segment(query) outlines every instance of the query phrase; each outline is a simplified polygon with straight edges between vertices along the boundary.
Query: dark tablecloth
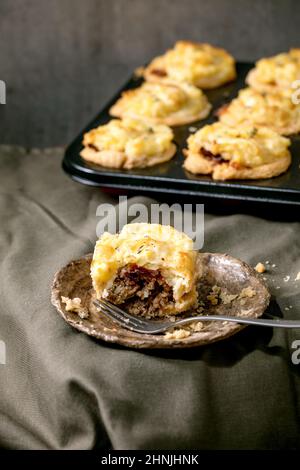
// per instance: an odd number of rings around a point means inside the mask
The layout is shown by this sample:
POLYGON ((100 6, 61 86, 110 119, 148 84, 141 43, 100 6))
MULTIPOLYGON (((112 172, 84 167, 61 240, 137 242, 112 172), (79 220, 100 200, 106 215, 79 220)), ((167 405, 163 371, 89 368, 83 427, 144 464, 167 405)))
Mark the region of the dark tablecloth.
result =
MULTIPOLYGON (((112 447, 116 449, 234 449, 249 448, 262 449, 300 448, 300 393, 299 366, 292 363, 293 341, 300 340, 300 330, 287 331, 249 327, 228 340, 197 349, 170 351, 136 351, 100 342, 74 330, 62 320, 50 302, 50 287, 54 273, 70 260, 92 251, 96 236, 96 207, 103 202, 117 202, 97 189, 82 186, 71 181, 60 169, 62 150, 28 151, 18 148, 0 147, 1 198, 0 271, 0 340, 6 344, 6 364, 0 364, 0 445, 5 448, 30 449, 84 449, 112 447)), ((295 222, 275 222, 243 214, 216 216, 206 214, 205 251, 227 252, 254 265, 259 261, 270 261, 270 270, 266 277, 284 315, 288 318, 300 316, 300 282, 294 280, 300 269, 300 224, 295 222)))

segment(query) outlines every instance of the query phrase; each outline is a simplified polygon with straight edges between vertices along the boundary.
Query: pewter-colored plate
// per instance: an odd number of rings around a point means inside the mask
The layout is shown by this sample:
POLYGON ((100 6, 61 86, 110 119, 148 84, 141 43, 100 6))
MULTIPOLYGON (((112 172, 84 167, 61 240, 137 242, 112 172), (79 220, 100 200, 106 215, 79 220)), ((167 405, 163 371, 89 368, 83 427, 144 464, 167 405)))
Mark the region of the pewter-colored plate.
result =
MULTIPOLYGON (((51 301, 66 322, 75 328, 87 334, 111 343, 115 343, 134 348, 188 348, 207 344, 224 339, 236 333, 246 327, 238 324, 217 321, 203 322, 203 328, 198 332, 194 332, 188 337, 181 339, 168 339, 163 335, 149 335, 136 333, 123 328, 112 321, 96 309, 93 303, 94 292, 92 286, 90 274, 90 266, 92 255, 88 255, 77 260, 71 262, 60 270, 55 276, 53 284, 51 301), (73 298, 77 297, 81 299, 82 306, 87 308, 89 312, 88 318, 82 319, 75 313, 67 312, 61 300, 62 296, 73 298)), ((203 275, 199 285, 199 300, 207 303, 207 297, 213 286, 220 286, 224 292, 231 294, 240 294, 244 288, 250 287, 257 293, 252 297, 238 298, 227 304, 221 303, 215 306, 209 305, 205 310, 205 314, 224 314, 248 317, 258 317, 262 315, 269 303, 270 295, 264 283, 256 272, 245 263, 226 254, 219 254, 203 253, 198 255, 203 266, 203 275)))

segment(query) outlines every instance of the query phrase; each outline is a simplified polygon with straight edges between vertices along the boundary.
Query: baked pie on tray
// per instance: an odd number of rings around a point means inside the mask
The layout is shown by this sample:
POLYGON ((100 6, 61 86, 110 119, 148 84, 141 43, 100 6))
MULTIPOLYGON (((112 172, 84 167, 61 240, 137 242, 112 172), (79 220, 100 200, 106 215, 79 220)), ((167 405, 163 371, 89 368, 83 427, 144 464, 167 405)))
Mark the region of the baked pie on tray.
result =
POLYGON ((149 167, 170 160, 174 155, 176 151, 176 146, 172 141, 174 136, 172 130, 167 126, 150 124, 132 119, 124 119, 124 120, 113 119, 108 124, 102 125, 84 134, 83 145, 84 147, 80 154, 83 159, 89 162, 109 168, 118 168, 128 169, 149 167))
POLYGON ((257 179, 270 178, 278 175, 286 171, 291 163, 291 156, 288 148, 291 142, 288 138, 282 136, 270 128, 264 127, 257 127, 249 125, 240 125, 233 127, 217 122, 210 125, 206 125, 188 138, 188 147, 184 152, 186 158, 184 164, 184 168, 194 174, 204 174, 211 175, 213 179, 218 180, 243 179, 257 179))
POLYGON ((245 88, 240 91, 237 98, 233 99, 230 103, 223 106, 219 109, 217 113, 221 122, 232 126, 243 124, 268 127, 283 135, 290 135, 300 133, 300 106, 292 102, 291 91, 286 90, 269 93, 261 93, 251 88, 245 88))
POLYGON ((267 93, 277 92, 278 90, 291 89, 294 82, 300 79, 300 48, 294 48, 287 52, 270 57, 261 59, 256 62, 255 66, 248 74, 246 81, 251 87, 261 92, 269 92, 267 93))
POLYGON ((228 52, 221 48, 213 46, 209 44, 182 40, 177 42, 174 47, 161 56, 154 58, 150 64, 144 71, 144 78, 149 81, 164 83, 188 83, 203 89, 212 89, 220 86, 235 79, 236 77, 235 60, 228 52))
POLYGON ((187 124, 206 118, 210 112, 211 106, 205 94, 199 89, 193 86, 186 84, 171 84, 149 83, 145 82, 140 87, 123 92, 121 97, 110 109, 110 114, 115 117, 123 118, 127 117, 146 121, 157 124, 164 124, 170 126, 175 126, 187 124))

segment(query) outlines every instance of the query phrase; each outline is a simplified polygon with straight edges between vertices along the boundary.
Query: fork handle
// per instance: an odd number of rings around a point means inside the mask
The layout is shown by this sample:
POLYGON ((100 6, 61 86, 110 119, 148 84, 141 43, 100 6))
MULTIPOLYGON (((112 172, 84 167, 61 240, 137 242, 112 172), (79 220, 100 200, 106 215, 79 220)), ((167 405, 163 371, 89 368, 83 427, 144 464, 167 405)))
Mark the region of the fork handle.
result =
POLYGON ((256 325, 270 327, 293 328, 300 328, 300 320, 271 319, 257 318, 246 318, 233 316, 217 315, 207 315, 203 316, 199 315, 192 318, 188 318, 179 320, 174 322, 174 326, 181 325, 189 323, 193 321, 209 321, 214 320, 234 322, 239 324, 256 325))

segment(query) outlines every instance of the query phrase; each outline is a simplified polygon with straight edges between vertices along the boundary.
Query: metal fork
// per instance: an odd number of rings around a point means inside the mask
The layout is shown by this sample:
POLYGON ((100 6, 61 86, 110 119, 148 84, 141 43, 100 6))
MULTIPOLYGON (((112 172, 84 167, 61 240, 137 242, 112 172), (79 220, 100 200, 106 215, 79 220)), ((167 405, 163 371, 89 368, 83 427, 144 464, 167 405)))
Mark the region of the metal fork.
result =
POLYGON ((116 322, 123 327, 132 331, 145 334, 156 334, 165 332, 170 329, 176 327, 196 321, 202 322, 216 320, 233 322, 241 324, 253 325, 257 325, 269 327, 300 328, 300 320, 287 320, 275 318, 271 319, 259 318, 247 318, 235 316, 219 315, 200 315, 187 317, 176 321, 171 321, 149 320, 131 315, 115 305, 104 299, 99 300, 95 300, 93 304, 112 320, 116 322))

